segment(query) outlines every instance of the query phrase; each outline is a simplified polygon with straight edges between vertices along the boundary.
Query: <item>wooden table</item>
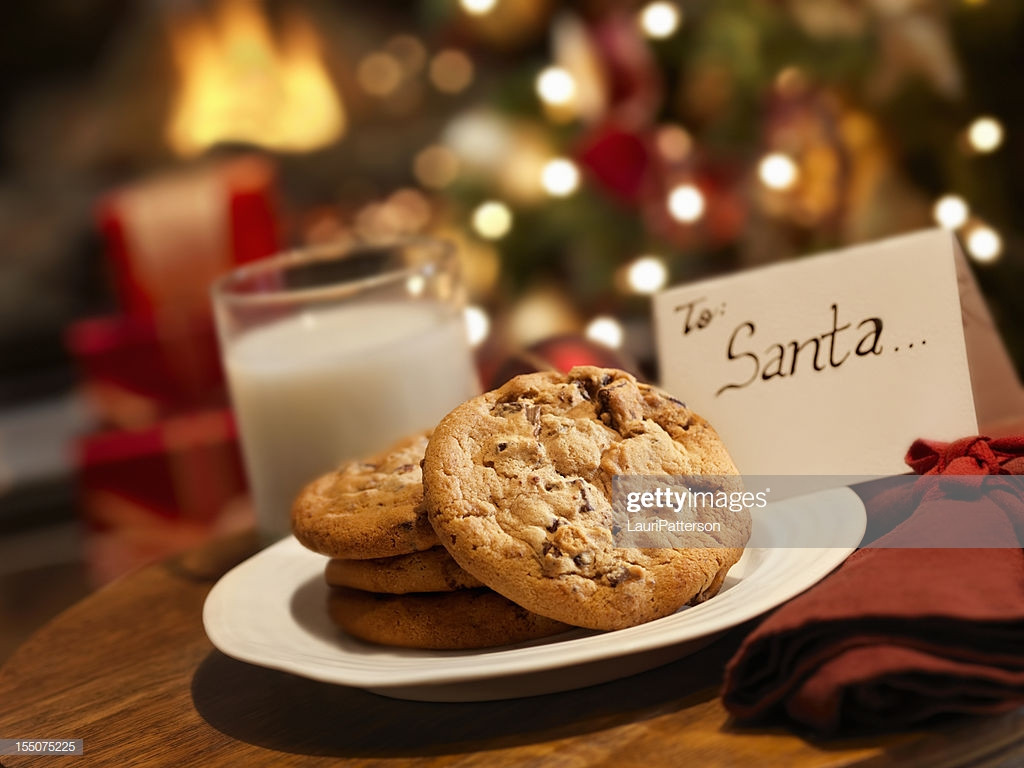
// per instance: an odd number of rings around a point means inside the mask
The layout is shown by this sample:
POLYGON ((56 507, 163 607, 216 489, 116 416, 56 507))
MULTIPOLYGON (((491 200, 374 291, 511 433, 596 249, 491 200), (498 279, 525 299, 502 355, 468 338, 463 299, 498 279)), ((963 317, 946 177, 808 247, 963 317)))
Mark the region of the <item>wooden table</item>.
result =
POLYGON ((206 594, 220 575, 256 550, 255 538, 250 535, 229 538, 124 578, 72 607, 32 637, 0 671, 0 738, 83 738, 84 756, 0 757, 3 766, 145 766, 501 765, 732 766, 953 766, 1024 766, 1024 711, 998 717, 960 720, 927 731, 852 740, 817 742, 780 730, 741 728, 731 723, 716 695, 721 669, 743 634, 743 627, 695 655, 655 670, 587 689, 518 700, 469 704, 416 703, 389 699, 355 689, 318 683, 235 661, 214 650, 202 630, 201 610, 206 594))

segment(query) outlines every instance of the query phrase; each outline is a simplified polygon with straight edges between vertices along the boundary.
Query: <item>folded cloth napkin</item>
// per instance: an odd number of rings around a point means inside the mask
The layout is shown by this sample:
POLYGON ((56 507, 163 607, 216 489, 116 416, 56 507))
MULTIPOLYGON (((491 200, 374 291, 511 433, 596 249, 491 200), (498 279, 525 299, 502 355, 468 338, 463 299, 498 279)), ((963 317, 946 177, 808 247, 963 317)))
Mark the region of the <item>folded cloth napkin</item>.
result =
POLYGON ((722 699, 728 711, 741 721, 783 720, 823 734, 909 727, 935 715, 947 713, 997 713, 1024 705, 1024 500, 1020 491, 1024 483, 989 476, 1024 473, 1024 440, 1024 436, 1000 439, 968 438, 949 444, 918 440, 910 449, 905 461, 917 474, 966 476, 928 483, 919 481, 874 485, 861 494, 868 512, 867 543, 824 581, 771 614, 747 637, 727 667, 722 699), (957 526, 977 537, 979 529, 999 548, 956 548, 957 526))

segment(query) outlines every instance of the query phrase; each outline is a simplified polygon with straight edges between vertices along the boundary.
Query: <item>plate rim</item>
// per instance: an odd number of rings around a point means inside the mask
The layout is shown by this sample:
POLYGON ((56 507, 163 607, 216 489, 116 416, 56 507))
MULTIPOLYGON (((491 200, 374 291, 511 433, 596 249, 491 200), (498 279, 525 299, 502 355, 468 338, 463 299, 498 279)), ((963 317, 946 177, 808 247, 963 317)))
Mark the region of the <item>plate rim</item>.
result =
MULTIPOLYGON (((203 606, 203 626, 214 648, 237 660, 327 683, 382 689, 454 684, 540 672, 557 668, 569 668, 663 648, 719 633, 771 610, 818 583, 856 550, 866 528, 866 511, 860 498, 848 486, 815 492, 799 498, 824 502, 834 495, 845 513, 844 526, 835 526, 834 534, 844 534, 845 540, 828 547, 797 547, 748 548, 743 557, 761 557, 755 574, 794 557, 793 553, 805 553, 807 559, 802 565, 803 578, 780 584, 769 575, 767 582, 754 582, 759 591, 717 616, 713 613, 702 626, 685 619, 679 632, 680 617, 714 611, 715 599, 654 621, 620 630, 601 632, 583 630, 583 636, 554 642, 531 643, 472 652, 394 650, 398 657, 367 659, 366 667, 332 667, 329 662, 307 656, 274 655, 249 638, 240 637, 221 621, 223 605, 230 604, 232 593, 253 572, 283 556, 323 557, 302 548, 292 536, 285 538, 253 555, 224 574, 209 591, 203 606)), ((349 650, 339 647, 339 660, 354 654, 349 650)), ((744 598, 743 579, 728 591, 740 590, 744 598)), ((768 506, 773 507, 797 501, 788 498, 768 506)))

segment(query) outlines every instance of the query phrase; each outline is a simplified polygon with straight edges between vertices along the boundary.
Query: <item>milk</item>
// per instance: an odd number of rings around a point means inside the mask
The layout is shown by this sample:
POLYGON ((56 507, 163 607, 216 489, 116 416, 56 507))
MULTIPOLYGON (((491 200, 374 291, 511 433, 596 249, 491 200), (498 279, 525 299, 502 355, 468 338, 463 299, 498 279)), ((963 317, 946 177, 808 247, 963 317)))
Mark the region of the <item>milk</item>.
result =
POLYGON ((338 465, 342 460, 366 457, 417 430, 433 427, 449 410, 480 391, 461 313, 435 303, 364 303, 310 311, 251 330, 232 341, 224 357, 248 475, 261 531, 271 537, 288 534, 290 504, 305 483, 338 465))

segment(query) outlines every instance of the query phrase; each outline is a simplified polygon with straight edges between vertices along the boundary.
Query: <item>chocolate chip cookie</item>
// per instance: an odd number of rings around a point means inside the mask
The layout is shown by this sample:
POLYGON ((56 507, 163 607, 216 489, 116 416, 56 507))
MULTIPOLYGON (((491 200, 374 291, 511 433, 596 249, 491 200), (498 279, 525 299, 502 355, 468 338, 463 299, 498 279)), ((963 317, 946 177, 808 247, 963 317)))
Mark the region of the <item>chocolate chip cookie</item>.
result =
POLYGON ((325 572, 326 582, 332 586, 348 587, 372 592, 398 594, 425 592, 446 592, 483 586, 481 582, 460 567, 443 547, 438 546, 428 550, 400 556, 365 560, 333 559, 328 562, 325 572))
POLYGON ((399 595, 385 595, 345 588, 332 588, 328 601, 328 609, 333 622, 347 633, 364 641, 393 646, 430 649, 471 649, 497 646, 553 635, 572 628, 559 622, 531 613, 488 589, 463 590, 458 592, 399 595))
POLYGON ((350 462, 310 483, 294 502, 291 513, 292 532, 301 544, 318 553, 337 558, 360 559, 387 557, 421 551, 438 545, 438 540, 427 518, 423 504, 421 462, 429 435, 429 431, 403 440, 387 451, 365 461, 350 462))
POLYGON ((720 439, 708 423, 676 399, 620 370, 578 366, 567 374, 548 372, 521 376, 454 409, 435 429, 426 451, 423 471, 428 515, 442 543, 461 566, 491 588, 533 612, 573 625, 599 629, 623 628, 671 614, 684 605, 700 602, 717 593, 729 568, 738 560, 749 534, 750 516, 740 512, 719 533, 709 534, 707 546, 688 549, 617 548, 613 539, 612 478, 616 475, 731 475, 737 472, 720 439))

